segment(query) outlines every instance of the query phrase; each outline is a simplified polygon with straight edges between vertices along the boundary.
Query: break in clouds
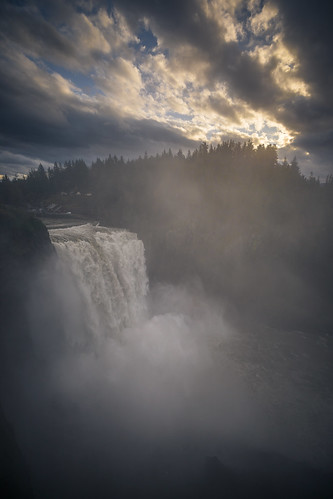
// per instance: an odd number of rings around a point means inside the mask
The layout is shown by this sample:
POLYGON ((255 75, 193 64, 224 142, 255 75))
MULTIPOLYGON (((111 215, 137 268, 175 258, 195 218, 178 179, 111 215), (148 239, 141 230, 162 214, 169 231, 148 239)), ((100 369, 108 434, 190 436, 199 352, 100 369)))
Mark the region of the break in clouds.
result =
POLYGON ((276 143, 281 158, 285 155, 290 159, 296 154, 306 174, 311 170, 320 175, 328 173, 331 154, 332 113, 333 107, 331 92, 332 44, 328 13, 325 6, 318 7, 306 2, 271 1, 209 0, 158 2, 125 0, 112 2, 100 1, 44 2, 40 1, 2 2, 0 19, 1 35, 0 95, 2 114, 0 134, 1 146, 1 172, 6 173, 25 172, 42 160, 45 164, 80 156, 87 160, 110 153, 132 157, 147 152, 153 154, 167 148, 188 150, 196 147, 200 141, 216 142, 230 138, 238 140, 251 139, 256 143, 276 143))

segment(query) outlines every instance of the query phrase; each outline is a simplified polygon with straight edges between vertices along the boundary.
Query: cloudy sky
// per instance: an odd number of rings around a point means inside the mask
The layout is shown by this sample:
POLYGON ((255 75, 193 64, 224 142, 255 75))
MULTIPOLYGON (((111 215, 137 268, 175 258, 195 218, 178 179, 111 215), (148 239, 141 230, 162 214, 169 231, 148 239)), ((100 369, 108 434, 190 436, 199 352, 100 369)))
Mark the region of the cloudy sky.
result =
POLYGON ((305 173, 312 171, 323 178, 333 167, 333 42, 328 0, 316 3, 297 0, 117 0, 112 2, 100 0, 9 1, 1 0, 0 10, 0 173, 24 172, 41 162, 46 166, 56 161, 81 157, 89 161, 112 154, 134 157, 145 153, 154 154, 170 147, 175 151, 192 149, 204 140, 215 143, 230 138, 241 140, 250 138, 256 143, 276 143, 281 160, 285 154, 290 161, 296 155, 305 173))

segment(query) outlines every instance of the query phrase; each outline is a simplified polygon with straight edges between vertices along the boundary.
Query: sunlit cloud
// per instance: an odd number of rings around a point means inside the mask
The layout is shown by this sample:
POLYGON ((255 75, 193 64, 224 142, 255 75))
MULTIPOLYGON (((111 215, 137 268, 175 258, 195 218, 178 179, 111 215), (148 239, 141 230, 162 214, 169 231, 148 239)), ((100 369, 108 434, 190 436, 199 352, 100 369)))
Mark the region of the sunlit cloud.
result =
MULTIPOLYGON (((156 134, 164 148, 161 131, 164 127, 167 138, 171 128, 184 143, 214 142, 229 137, 275 144, 282 149, 295 142, 305 158, 305 148, 311 152, 304 142, 311 130, 318 135, 310 142, 322 153, 326 130, 333 126, 332 112, 324 106, 314 74, 309 73, 300 49, 290 38, 287 11, 283 1, 199 0, 182 3, 176 12, 174 4, 157 8, 153 2, 115 1, 111 9, 107 3, 87 1, 57 2, 44 10, 32 0, 20 7, 4 3, 1 25, 1 98, 3 102, 3 126, 0 132, 4 145, 14 153, 31 148, 31 128, 35 129, 33 142, 44 147, 45 127, 47 123, 51 144, 51 133, 57 134, 53 145, 68 156, 79 147, 81 129, 83 150, 96 151, 96 156, 107 147, 106 138, 111 132, 101 130, 95 123, 112 125, 113 137, 123 138, 118 142, 133 152, 134 145, 125 130, 134 130, 137 138, 142 123, 141 145, 146 139, 143 123, 157 123, 159 128, 156 134), (12 123, 20 115, 28 128, 25 134, 22 121, 16 129, 12 123), (73 121, 79 114, 80 125, 73 121), (124 125, 130 119, 132 126, 124 125)), ((116 144, 110 138, 110 149, 116 144)), ((54 149, 49 157, 57 155, 54 149)))
POLYGON ((279 12, 277 7, 273 4, 269 2, 263 6, 262 10, 250 18, 250 24, 252 31, 255 35, 261 35, 267 32, 270 27, 274 26, 274 24, 278 23, 278 16, 279 12))
POLYGON ((235 42, 244 36, 244 32, 242 24, 235 19, 234 15, 236 7, 240 7, 241 1, 234 1, 212 0, 211 1, 205 0, 202 7, 206 16, 211 22, 216 23, 219 28, 219 35, 221 39, 227 42, 235 42))
POLYGON ((249 54, 263 65, 272 64, 272 75, 276 83, 283 91, 293 93, 307 97, 311 96, 310 87, 305 81, 301 79, 298 72, 300 64, 295 54, 293 54, 283 42, 281 33, 276 34, 269 45, 259 46, 255 47, 249 54))

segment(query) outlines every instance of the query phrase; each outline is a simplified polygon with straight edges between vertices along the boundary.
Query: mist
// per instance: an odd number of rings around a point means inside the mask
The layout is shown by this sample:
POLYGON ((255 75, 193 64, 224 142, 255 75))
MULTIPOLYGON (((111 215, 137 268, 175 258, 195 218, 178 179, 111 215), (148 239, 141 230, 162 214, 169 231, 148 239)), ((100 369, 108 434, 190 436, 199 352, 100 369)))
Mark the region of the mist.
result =
POLYGON ((282 0, 105 1, 70 0, 54 2, 3 0, 0 4, 0 97, 1 101, 0 196, 0 497, 35 499, 249 499, 254 498, 329 499, 333 497, 333 256, 332 77, 331 17, 322 5, 282 0))
POLYGON ((12 422, 21 448, 30 469, 36 497, 155 497, 157 493, 165 497, 210 497, 205 487, 215 461, 234 473, 262 473, 267 466, 285 472, 302 462, 301 476, 306 485, 306 469, 329 470, 332 457, 332 429, 333 404, 329 389, 332 340, 328 335, 312 336, 306 333, 236 326, 228 321, 221 302, 208 295, 196 279, 180 285, 155 284, 148 287, 142 242, 133 233, 86 225, 67 229, 49 231, 58 253, 45 262, 31 280, 28 329, 31 333, 31 356, 11 369, 3 402, 12 422))

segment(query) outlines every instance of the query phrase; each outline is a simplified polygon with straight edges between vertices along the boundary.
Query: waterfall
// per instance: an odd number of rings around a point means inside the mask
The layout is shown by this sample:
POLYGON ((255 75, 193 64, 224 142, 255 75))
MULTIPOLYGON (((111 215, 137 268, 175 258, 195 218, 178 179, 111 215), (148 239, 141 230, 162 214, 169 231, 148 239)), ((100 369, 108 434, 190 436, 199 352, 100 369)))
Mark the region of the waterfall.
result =
MULTIPOLYGON (((332 445, 333 398, 331 393, 333 340, 331 336, 255 327, 239 332, 226 321, 220 303, 207 296, 201 287, 194 285, 178 286, 157 282, 148 290, 143 244, 134 233, 87 224, 68 228, 48 229, 58 256, 43 261, 31 284, 31 291, 27 305, 31 346, 25 359, 18 355, 6 381, 5 399, 19 443, 31 469, 36 499, 50 497, 87 499, 109 497, 116 499, 170 497, 211 497, 214 484, 219 488, 214 497, 223 497, 226 491, 234 497, 272 496, 267 487, 271 476, 272 492, 278 483, 284 484, 283 498, 300 483, 300 476, 309 477, 309 486, 328 482, 323 474, 312 474, 313 466, 331 469, 332 445), (256 491, 263 476, 263 494, 256 491)), ((308 487, 306 480, 300 484, 302 494, 293 497, 305 497, 308 487)), ((320 490, 314 497, 324 497, 320 490)))
POLYGON ((148 281, 146 271, 143 242, 138 239, 136 234, 127 231, 92 225, 88 223, 84 225, 49 230, 50 237, 65 272, 72 276, 82 301, 86 325, 91 333, 95 335, 112 335, 126 327, 137 324, 144 316, 146 307, 145 300, 148 288, 148 281))
POLYGON ((126 470, 131 459, 135 470, 154 447, 189 439, 203 456, 223 451, 225 443, 236 441, 235 454, 222 458, 233 467, 234 459, 247 466, 247 455, 237 451, 237 444, 280 453, 293 459, 326 466, 332 455, 331 439, 333 406, 332 394, 327 390, 326 382, 331 379, 331 354, 333 347, 331 336, 250 327, 244 332, 232 328, 225 319, 220 303, 207 296, 200 287, 155 284, 149 292, 149 298, 143 244, 134 233, 86 224, 68 228, 48 230, 58 255, 56 273, 51 260, 50 270, 51 296, 55 296, 55 303, 48 304, 48 294, 35 296, 36 307, 31 310, 37 321, 35 344, 46 344, 39 355, 47 352, 47 373, 41 374, 40 379, 49 378, 48 392, 61 394, 60 399, 75 404, 86 432, 96 439, 90 446, 103 450, 108 447, 112 464, 126 470), (43 308, 53 318, 44 321, 43 308), (51 338, 53 320, 56 324, 54 332, 55 340, 51 338), (62 340, 58 349, 58 335, 62 340))

